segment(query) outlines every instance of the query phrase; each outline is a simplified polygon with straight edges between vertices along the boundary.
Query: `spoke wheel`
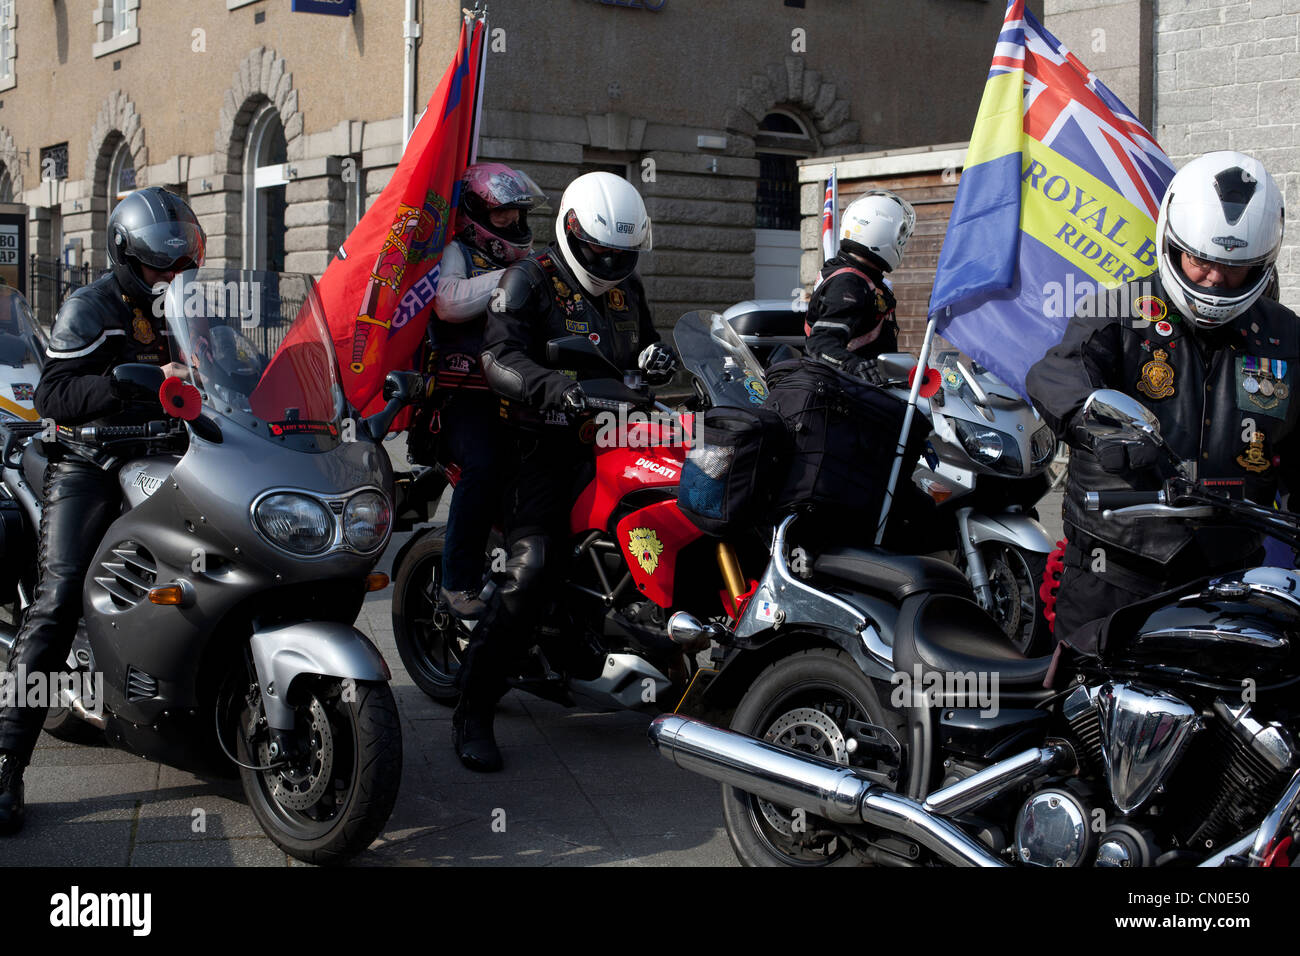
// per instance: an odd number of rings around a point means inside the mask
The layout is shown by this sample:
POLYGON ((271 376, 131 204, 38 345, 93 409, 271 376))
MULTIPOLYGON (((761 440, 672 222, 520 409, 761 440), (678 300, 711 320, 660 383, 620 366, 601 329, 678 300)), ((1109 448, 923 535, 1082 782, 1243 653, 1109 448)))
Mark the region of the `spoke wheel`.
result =
MULTIPOLYGON (((815 647, 780 659, 759 675, 737 708, 730 728, 797 752, 807 753, 846 766, 856 763, 853 740, 847 729, 853 721, 884 728, 897 737, 902 719, 882 708, 875 687, 843 651, 815 647)), ((847 838, 807 811, 779 806, 725 784, 722 789, 726 829, 739 859, 746 865, 807 867, 864 865, 847 838)), ((863 769, 884 770, 873 761, 863 761, 863 769)))

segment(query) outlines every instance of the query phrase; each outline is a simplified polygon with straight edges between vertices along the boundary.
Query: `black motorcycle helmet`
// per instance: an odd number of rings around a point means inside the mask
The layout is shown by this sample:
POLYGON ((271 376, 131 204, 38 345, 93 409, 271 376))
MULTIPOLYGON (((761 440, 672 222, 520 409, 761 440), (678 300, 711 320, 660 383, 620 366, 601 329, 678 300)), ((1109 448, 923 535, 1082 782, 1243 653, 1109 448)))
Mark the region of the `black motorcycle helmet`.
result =
POLYGON ((141 264, 159 271, 196 269, 203 264, 206 237, 189 205, 178 196, 159 187, 148 187, 130 193, 116 205, 108 220, 108 260, 114 275, 124 292, 140 302, 151 302, 156 294, 140 272, 141 264))

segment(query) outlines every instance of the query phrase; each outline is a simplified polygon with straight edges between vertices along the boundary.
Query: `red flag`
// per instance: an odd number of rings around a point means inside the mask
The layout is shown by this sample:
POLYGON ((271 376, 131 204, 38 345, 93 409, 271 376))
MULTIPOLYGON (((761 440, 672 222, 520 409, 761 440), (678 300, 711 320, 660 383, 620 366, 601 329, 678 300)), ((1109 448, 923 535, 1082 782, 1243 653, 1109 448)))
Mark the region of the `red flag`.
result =
POLYGON ((423 315, 433 302, 438 280, 438 264, 458 205, 460 180, 468 164, 477 134, 477 105, 486 23, 471 13, 462 24, 457 53, 412 134, 393 177, 345 241, 340 256, 329 264, 317 287, 340 364, 344 391, 350 402, 366 416, 382 408, 381 389, 387 371, 411 368, 424 331, 423 315))

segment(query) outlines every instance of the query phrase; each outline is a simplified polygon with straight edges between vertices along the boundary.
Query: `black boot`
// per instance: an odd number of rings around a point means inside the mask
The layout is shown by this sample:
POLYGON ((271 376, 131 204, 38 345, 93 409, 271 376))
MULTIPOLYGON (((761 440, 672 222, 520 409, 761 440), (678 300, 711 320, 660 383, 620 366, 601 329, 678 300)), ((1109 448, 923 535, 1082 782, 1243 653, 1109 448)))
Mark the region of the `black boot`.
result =
POLYGON ((454 746, 463 765, 469 769, 479 772, 497 772, 503 768, 503 762, 493 732, 494 708, 472 709, 466 702, 466 697, 462 696, 461 700, 453 714, 452 721, 454 736, 454 746))
POLYGON ((16 755, 6 752, 0 752, 0 836, 12 835, 22 829, 25 814, 24 805, 23 766, 16 755))

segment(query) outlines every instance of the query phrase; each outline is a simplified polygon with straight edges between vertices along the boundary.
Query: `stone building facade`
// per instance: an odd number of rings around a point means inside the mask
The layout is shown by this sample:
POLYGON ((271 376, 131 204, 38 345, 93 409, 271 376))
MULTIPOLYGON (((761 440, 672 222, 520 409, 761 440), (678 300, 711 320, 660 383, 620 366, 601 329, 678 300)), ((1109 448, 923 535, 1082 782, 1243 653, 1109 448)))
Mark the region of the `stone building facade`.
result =
MULTIPOLYGON (((799 203, 796 162, 800 157, 900 147, 965 137, 981 91, 989 40, 1002 16, 998 4, 968 0, 863 0, 851 4, 806 0, 489 0, 491 37, 479 159, 506 161, 531 173, 555 204, 565 184, 585 170, 608 169, 625 175, 641 189, 655 224, 655 249, 642 264, 647 287, 662 323, 693 307, 723 307, 754 293, 756 247, 792 235, 796 258, 799 203)), ((209 236, 209 264, 321 273, 352 225, 391 177, 403 145, 404 2, 360 0, 349 18, 293 13, 283 0, 64 0, 20 5, 0 1, 0 198, 27 205, 29 253, 97 271, 105 266, 104 227, 113 203, 132 188, 161 184, 187 195, 209 236)), ((413 101, 421 110, 451 58, 460 21, 461 0, 418 0, 413 101)), ((551 224, 541 215, 533 220, 539 240, 550 239, 551 224)))

